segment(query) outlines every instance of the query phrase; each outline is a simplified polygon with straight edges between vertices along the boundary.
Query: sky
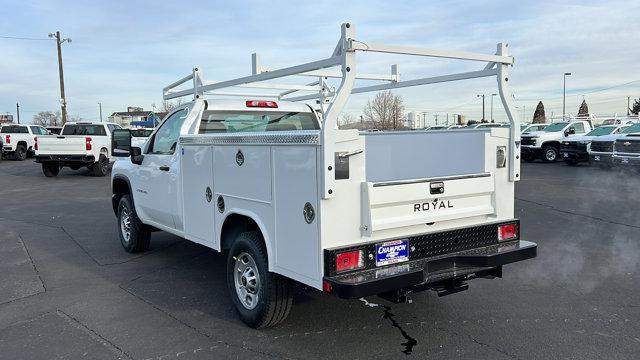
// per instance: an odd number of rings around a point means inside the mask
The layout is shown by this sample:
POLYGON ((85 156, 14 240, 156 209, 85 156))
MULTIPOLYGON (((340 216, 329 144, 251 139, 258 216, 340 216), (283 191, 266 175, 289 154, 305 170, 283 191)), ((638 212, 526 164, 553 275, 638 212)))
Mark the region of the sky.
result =
MULTIPOLYGON (((331 54, 340 35, 340 24, 346 21, 355 25, 358 41, 425 47, 431 49, 468 51, 493 54, 499 41, 507 43, 515 61, 509 81, 519 116, 530 122, 537 101, 543 101, 548 116, 562 114, 563 72, 571 72, 566 85, 566 113, 575 114, 582 100, 586 100, 592 113, 603 116, 626 113, 627 97, 640 98, 640 28, 637 16, 640 12, 640 1, 351 1, 203 1, 195 3, 166 1, 54 1, 0 0, 3 14, 0 25, 0 113, 15 114, 16 102, 20 102, 22 122, 29 122, 38 111, 59 110, 59 88, 55 42, 47 38, 48 33, 58 31, 73 41, 62 45, 68 114, 90 120, 99 120, 99 101, 105 118, 115 111, 125 111, 127 106, 138 106, 149 110, 162 105, 162 87, 190 73, 197 65, 206 80, 219 81, 251 74, 251 52, 259 52, 266 67, 277 68, 325 58, 331 54)), ((403 97, 406 111, 425 112, 429 123, 462 113, 469 118, 482 118, 482 100, 477 95, 486 94, 486 118, 490 117, 490 95, 497 92, 495 77, 402 89, 394 92, 403 97)), ((391 64, 398 64, 402 80, 483 69, 484 63, 455 60, 383 55, 358 54, 358 70, 370 73, 389 73, 391 64)), ((344 111, 358 118, 371 94, 359 94, 351 97, 344 111)), ((496 96, 493 116, 498 122, 507 119, 496 96)), ((309 78, 300 78, 297 83, 309 82, 309 78)))

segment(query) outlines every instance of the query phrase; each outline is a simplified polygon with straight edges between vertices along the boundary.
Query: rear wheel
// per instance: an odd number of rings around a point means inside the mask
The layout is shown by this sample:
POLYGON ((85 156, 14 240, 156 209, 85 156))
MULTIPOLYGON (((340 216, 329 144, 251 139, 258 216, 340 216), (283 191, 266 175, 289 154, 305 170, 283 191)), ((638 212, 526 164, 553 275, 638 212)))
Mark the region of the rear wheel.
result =
POLYGON ((138 217, 132 202, 131 196, 127 194, 122 196, 119 201, 118 210, 118 232, 121 243, 125 250, 131 253, 140 252, 148 250, 150 242, 150 231, 148 227, 142 223, 138 217))
POLYGON ((542 151, 543 155, 542 158, 543 162, 550 163, 555 162, 558 158, 558 149, 554 146, 552 145, 548 145, 543 147, 542 151))
POLYGON ((55 177, 59 174, 60 168, 58 163, 49 163, 46 162, 42 163, 42 168, 43 172, 46 177, 55 177))
POLYGON ((20 161, 24 161, 27 157, 27 150, 25 146, 21 144, 19 145, 18 145, 14 154, 14 159, 20 161))
POLYGON ((292 304, 291 284, 287 279, 277 274, 269 272, 267 254, 262 236, 257 232, 246 232, 239 235, 228 254, 227 265, 227 274, 228 288, 233 302, 243 322, 253 328, 263 328, 273 326, 285 320, 290 311, 292 304))
POLYGON ((97 177, 101 177, 105 176, 108 172, 108 168, 109 162, 105 155, 101 154, 99 157, 98 161, 91 165, 90 168, 92 175, 97 177))

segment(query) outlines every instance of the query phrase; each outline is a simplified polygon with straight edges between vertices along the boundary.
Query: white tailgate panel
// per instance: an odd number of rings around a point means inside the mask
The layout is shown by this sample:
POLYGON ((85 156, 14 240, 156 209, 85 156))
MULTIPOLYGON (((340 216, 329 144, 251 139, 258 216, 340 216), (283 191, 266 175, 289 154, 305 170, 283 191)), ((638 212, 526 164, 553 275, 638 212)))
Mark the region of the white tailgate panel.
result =
POLYGON ((214 146, 214 160, 215 164, 214 180, 216 187, 216 192, 225 195, 250 200, 264 202, 271 202, 271 154, 269 146, 214 146), (235 158, 240 150, 244 159, 242 165, 238 165, 235 158))
POLYGON ((293 274, 303 275, 306 279, 318 280, 321 275, 318 254, 320 250, 318 216, 316 162, 316 149, 312 147, 283 146, 273 147, 274 187, 274 201, 276 217, 275 221, 276 229, 275 237, 276 247, 276 268, 287 270, 284 274, 295 273, 290 275, 294 279, 301 279, 293 274), (311 203, 316 212, 316 217, 310 225, 306 222, 303 215, 303 209, 306 202, 311 203))
MULTIPOLYGON (((53 154, 71 155, 82 154, 82 155, 87 154, 85 140, 85 136, 80 137, 76 136, 66 136, 63 138, 52 136, 47 136, 45 137, 38 137, 38 143, 39 147, 38 154, 44 154, 42 155, 53 154)), ((96 146, 95 137, 87 136, 93 138, 92 146, 96 146)))
POLYGON ((211 247, 215 246, 215 239, 214 234, 215 226, 214 222, 215 198, 213 195, 213 151, 211 146, 184 146, 182 160, 182 176, 183 198, 184 204, 183 208, 184 214, 185 237, 190 240, 211 247), (212 198, 210 202, 207 201, 206 192, 207 187, 211 188, 212 198))
POLYGON ((377 186, 370 182, 363 183, 363 224, 368 224, 368 232, 421 224, 466 218, 481 215, 489 215, 495 213, 493 194, 494 190, 494 177, 492 175, 465 179, 444 180, 445 194, 431 195, 429 182, 424 182, 405 184, 377 186), (420 208, 416 209, 419 204, 420 208))

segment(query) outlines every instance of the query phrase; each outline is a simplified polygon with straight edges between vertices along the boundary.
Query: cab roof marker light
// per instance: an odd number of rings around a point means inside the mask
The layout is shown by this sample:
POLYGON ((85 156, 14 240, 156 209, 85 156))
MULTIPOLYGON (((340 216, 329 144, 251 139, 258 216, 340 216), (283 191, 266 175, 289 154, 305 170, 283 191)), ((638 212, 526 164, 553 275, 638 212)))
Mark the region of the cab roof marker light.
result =
POLYGON ((250 100, 246 101, 246 106, 249 107, 274 108, 278 108, 278 106, 277 102, 273 101, 261 100, 250 100))

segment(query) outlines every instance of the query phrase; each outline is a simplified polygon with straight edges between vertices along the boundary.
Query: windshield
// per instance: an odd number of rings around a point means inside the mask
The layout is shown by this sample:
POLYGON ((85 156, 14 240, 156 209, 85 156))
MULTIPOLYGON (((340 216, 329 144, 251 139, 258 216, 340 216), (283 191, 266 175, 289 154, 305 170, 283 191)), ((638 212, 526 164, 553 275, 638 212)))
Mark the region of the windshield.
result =
POLYGON ((132 129, 131 132, 131 136, 134 137, 149 137, 153 131, 154 130, 148 129, 132 129))
POLYGON ((570 123, 566 122, 559 122, 551 124, 544 129, 545 132, 557 132, 562 130, 570 123))
POLYGON ((640 123, 629 126, 620 132, 622 133, 626 133, 624 134, 640 132, 640 123))
POLYGON ((103 136, 107 136, 103 125, 78 124, 72 124, 70 125, 65 125, 61 135, 82 135, 103 136))
POLYGON ((586 134, 588 136, 599 136, 611 134, 616 128, 615 126, 601 126, 597 128, 586 134))
POLYGON ((211 110, 204 111, 200 125, 199 134, 215 133, 250 132, 277 131, 315 130, 319 129, 319 125, 315 117, 312 113, 294 112, 271 112, 249 111, 228 111, 211 110))

